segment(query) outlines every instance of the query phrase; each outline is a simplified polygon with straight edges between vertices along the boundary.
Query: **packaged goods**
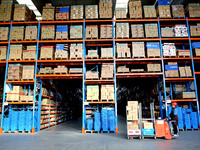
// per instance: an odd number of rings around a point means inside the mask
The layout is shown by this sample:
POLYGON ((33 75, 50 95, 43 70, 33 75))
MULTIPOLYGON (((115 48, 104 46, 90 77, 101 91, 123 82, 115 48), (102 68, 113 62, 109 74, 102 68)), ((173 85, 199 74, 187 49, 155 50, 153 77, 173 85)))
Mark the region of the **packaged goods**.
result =
POLYGON ((99 73, 95 71, 90 71, 92 70, 86 72, 86 79, 99 79, 99 73))
POLYGON ((7 80, 21 80, 22 78, 22 66, 19 64, 10 64, 8 68, 8 71, 7 80))
POLYGON ((24 91, 22 86, 15 86, 14 84, 13 89, 13 90, 7 92, 6 97, 6 101, 9 102, 20 102, 20 95, 25 95, 24 91))
POLYGON ((69 6, 62 6, 60 7, 56 7, 56 20, 69 20, 69 6))
POLYGON ((172 13, 173 17, 177 17, 175 18, 181 17, 185 17, 184 6, 185 5, 172 5, 172 13))
POLYGON ((145 34, 147 38, 159 37, 158 36, 158 28, 157 24, 150 23, 152 24, 145 24, 145 34))
POLYGON ((68 26, 66 25, 64 26, 57 26, 56 29, 56 39, 59 40, 68 40, 68 26))
POLYGON ((195 92, 182 92, 182 98, 186 98, 184 99, 189 98, 194 98, 195 100, 196 96, 195 92))
POLYGON ((22 45, 20 44, 18 45, 10 45, 10 49, 9 60, 21 60, 22 58, 22 45))
POLYGON ((42 25, 41 38, 42 40, 46 40, 51 39, 51 40, 55 38, 55 26, 53 25, 42 25))
POLYGON ((117 58, 130 58, 131 57, 130 48, 129 48, 127 43, 117 43, 116 46, 117 58))
POLYGON ((200 3, 189 3, 186 8, 185 11, 186 14, 189 14, 189 17, 192 18, 196 18, 200 17, 200 3))
POLYGON ((12 16, 13 8, 12 10, 13 4, 13 0, 2 0, 0 6, 0 21, 11 21, 12 17, 12 16))
POLYGON ((87 25, 86 28, 86 34, 85 32, 86 36, 86 39, 98 39, 98 26, 96 25, 87 25))
POLYGON ((100 25, 100 38, 102 39, 106 39, 113 38, 113 31, 112 27, 114 26, 111 25, 100 25))
POLYGON ((33 40, 37 40, 37 26, 26 26, 25 35, 25 40, 31 40, 29 41, 33 40))
POLYGON ((161 36, 164 37, 174 37, 174 28, 172 27, 164 27, 166 28, 161 28, 161 36))
POLYGON ((144 31, 143 24, 133 24, 135 25, 131 25, 131 32, 132 38, 144 38, 144 31))
POLYGON ((101 85, 101 101, 105 101, 109 100, 110 101, 114 101, 114 85, 101 85))
POLYGON ((196 56, 200 56, 200 48, 195 48, 195 52, 196 56))
POLYGON ((51 21, 55 20, 54 19, 55 11, 55 7, 51 5, 53 4, 50 3, 45 3, 47 4, 43 7, 42 16, 42 20, 51 21))
POLYGON ((101 78, 104 79, 113 78, 114 74, 114 67, 113 63, 104 63, 102 64, 101 73, 101 78))
POLYGON ((132 42, 132 54, 133 56, 131 57, 136 58, 141 58, 139 57, 145 58, 145 53, 144 42, 132 42))
POLYGON ((83 73, 83 69, 81 68, 70 68, 69 73, 72 74, 82 74, 83 73))
POLYGON ((109 58, 113 58, 113 48, 101 48, 101 58, 105 58, 103 59, 109 58))
POLYGON ((83 34, 82 25, 74 25, 76 26, 72 25, 70 27, 70 39, 82 39, 83 38, 83 34))
POLYGON ((98 19, 98 5, 86 5, 85 8, 85 18, 88 19, 98 19))
POLYGON ((0 41, 8 41, 9 29, 9 27, 0 27, 0 41))
POLYGON ((123 38, 121 39, 125 38, 129 38, 129 23, 116 23, 116 38, 118 39, 123 38))
POLYGON ((116 19, 120 19, 127 18, 127 13, 126 8, 116 8, 115 11, 116 19))
POLYGON ((14 41, 23 41, 24 37, 24 26, 13 26, 11 30, 11 40, 14 41))
POLYGON ((152 58, 159 57, 160 57, 160 44, 159 43, 147 42, 146 46, 147 50, 147 57, 149 58, 154 57, 152 58))
POLYGON ((97 85, 91 85, 87 86, 87 101, 90 101, 95 100, 99 101, 99 86, 97 85))
POLYGON ((79 19, 83 19, 83 5, 72 5, 71 8, 70 15, 70 19, 74 20, 79 19))
POLYGON ((190 50, 178 50, 178 56, 181 57, 190 57, 191 55, 190 54, 190 50))
POLYGON ((42 46, 41 48, 40 55, 40 59, 48 59, 53 60, 54 54, 54 50, 53 46, 42 46))
POLYGON ((147 64, 147 72, 161 72, 161 64, 147 64))
POLYGON ((68 74, 68 68, 66 66, 62 65, 58 65, 58 67, 54 68, 54 74, 68 74))
POLYGON ((148 5, 144 5, 146 6, 143 6, 144 12, 144 17, 147 18, 157 18, 157 16, 155 6, 148 5))
POLYGON ((162 47, 163 51, 163 56, 166 57, 172 56, 176 56, 176 48, 174 43, 164 43, 162 47))
POLYGON ((143 129, 155 129, 153 127, 153 123, 151 122, 144 122, 143 125, 143 129))
POLYGON ((132 18, 137 19, 142 18, 143 14, 142 13, 142 5, 141 1, 129 1, 129 12, 130 18, 132 18))
POLYGON ((112 18, 112 1, 110 0, 100 0, 99 5, 99 17, 102 18, 112 18))
POLYGON ((175 37, 188 37, 188 33, 186 25, 175 25, 174 31, 175 33, 175 37))
POLYGON ((40 69, 39 73, 42 74, 54 74, 54 69, 53 71, 52 67, 43 67, 45 68, 40 68, 40 69))
MULTIPOLYGON (((138 101, 128 101, 128 106, 126 106, 130 108, 131 109, 127 110, 127 120, 134 121, 129 124, 130 125, 134 125, 132 124, 137 125, 138 125, 139 128, 139 126, 138 122, 137 122, 139 118, 138 113, 138 101)), ((138 129, 137 127, 136 130, 138 129)))
POLYGON ((97 51, 98 50, 88 50, 88 53, 85 58, 87 59, 88 58, 92 59, 97 58, 95 59, 99 58, 97 51))
POLYGON ((68 44, 57 44, 56 46, 55 55, 55 59, 68 59, 69 57, 68 48, 68 44))
POLYGON ((7 46, 0 46, 0 61, 5 61, 7 58, 7 46))
POLYGON ((23 60, 35 60, 36 58, 36 46, 27 46, 27 50, 23 50, 23 60))
POLYGON ((23 68, 22 79, 27 80, 25 79, 31 80, 29 79, 33 80, 34 78, 34 65, 27 65, 23 66, 23 68))
POLYGON ((79 43, 75 44, 71 44, 70 49, 70 59, 82 59, 83 57, 83 44, 82 43, 79 43))
POLYGON ((117 68, 117 72, 120 73, 129 73, 130 70, 128 70, 130 69, 125 66, 118 66, 117 68))
POLYGON ((171 18, 171 14, 170 5, 158 5, 157 9, 157 13, 159 17, 160 18, 171 18))
POLYGON ((168 62, 168 65, 165 65, 165 76, 168 77, 179 77, 179 74, 177 62, 168 62))
POLYGON ((197 25, 191 25, 190 28, 190 35, 193 37, 199 37, 200 35, 200 23, 197 23, 197 25))

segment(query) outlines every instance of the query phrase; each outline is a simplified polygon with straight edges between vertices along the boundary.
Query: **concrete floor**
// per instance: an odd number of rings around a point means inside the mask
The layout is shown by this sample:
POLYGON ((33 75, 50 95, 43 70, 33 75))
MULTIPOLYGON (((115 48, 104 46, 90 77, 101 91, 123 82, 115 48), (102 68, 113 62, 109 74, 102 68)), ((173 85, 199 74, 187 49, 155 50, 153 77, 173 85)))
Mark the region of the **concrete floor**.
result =
POLYGON ((126 137, 125 119, 121 117, 118 118, 119 130, 118 134, 109 133, 111 134, 103 133, 105 134, 81 134, 81 119, 79 119, 64 123, 57 126, 46 129, 34 134, 0 134, 0 150, 79 150, 77 149, 84 150, 118 150, 116 149, 123 150, 134 150, 132 149, 138 150, 142 149, 155 150, 170 150, 174 149, 179 150, 179 149, 184 150, 200 150, 200 131, 192 131, 182 132, 178 139, 171 140, 157 139, 158 140, 148 139, 140 140, 136 139, 132 140, 128 140, 126 137))

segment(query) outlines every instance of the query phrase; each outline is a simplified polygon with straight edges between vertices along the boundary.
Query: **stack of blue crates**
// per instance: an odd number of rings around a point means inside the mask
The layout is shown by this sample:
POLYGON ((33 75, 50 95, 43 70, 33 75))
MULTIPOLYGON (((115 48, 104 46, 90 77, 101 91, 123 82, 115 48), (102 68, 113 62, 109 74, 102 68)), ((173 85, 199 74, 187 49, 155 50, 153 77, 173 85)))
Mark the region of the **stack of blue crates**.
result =
POLYGON ((26 117, 26 111, 22 110, 23 111, 19 111, 19 122, 18 123, 19 131, 25 131, 25 125, 26 121, 25 123, 26 119, 25 121, 26 117))
POLYGON ((94 114, 94 130, 96 131, 100 131, 101 129, 101 122, 100 118, 100 116, 101 118, 100 113, 96 112, 94 114))
POLYGON ((34 119, 35 117, 34 124, 34 128, 36 132, 38 128, 37 129, 38 125, 38 111, 35 111, 34 119))
POLYGON ((93 130, 94 126, 94 124, 93 119, 87 119, 87 130, 93 130))
POLYGON ((26 112, 26 126, 25 130, 27 131, 31 131, 32 125, 33 116, 33 112, 29 110, 29 111, 26 112))
POLYGON ((114 110, 108 110, 108 116, 109 120, 108 118, 109 122, 109 130, 115 132, 115 114, 114 110))
POLYGON ((11 131, 18 131, 18 125, 19 115, 19 111, 14 111, 10 110, 9 114, 10 113, 9 115, 11 116, 11 131))
POLYGON ((178 115, 178 125, 179 129, 184 129, 183 117, 182 112, 182 107, 177 107, 178 115))
POLYGON ((108 131, 108 115, 107 111, 108 113, 107 108, 103 108, 101 111, 101 115, 102 127, 103 132, 104 131, 108 131))
POLYGON ((198 129, 198 116, 197 112, 191 112, 191 118, 190 116, 191 120, 191 124, 193 129, 198 129))
POLYGON ((10 121, 10 117, 6 118, 4 118, 3 125, 3 130, 6 131, 10 131, 11 130, 10 121))

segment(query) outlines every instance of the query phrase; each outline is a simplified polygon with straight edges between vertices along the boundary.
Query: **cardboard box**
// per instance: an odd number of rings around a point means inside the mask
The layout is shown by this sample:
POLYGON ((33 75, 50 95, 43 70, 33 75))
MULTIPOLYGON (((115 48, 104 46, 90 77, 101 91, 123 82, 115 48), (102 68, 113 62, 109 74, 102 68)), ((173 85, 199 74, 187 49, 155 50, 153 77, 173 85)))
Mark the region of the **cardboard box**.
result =
POLYGON ((190 15, 188 16, 191 18, 199 18, 200 16, 200 3, 188 3, 187 8, 186 6, 185 13, 190 15))
POLYGON ((71 7, 70 16, 71 21, 72 20, 83 19, 83 5, 72 5, 71 7))
POLYGON ((98 19, 98 5, 86 5, 85 8, 85 18, 88 19, 98 19))
POLYGON ((9 39, 8 40, 9 32, 9 27, 0 27, 0 41, 8 41, 9 39))
POLYGON ((69 6, 62 6, 60 7, 56 7, 56 20, 69 20, 69 6))
POLYGON ((112 18, 113 17, 112 14, 112 1, 108 0, 107 1, 103 0, 100 0, 99 5, 99 18, 112 18))
POLYGON ((191 25, 190 28, 190 35, 193 37, 199 37, 200 35, 200 24, 196 24, 198 25, 191 25))
POLYGON ((37 40, 37 26, 26 26, 25 35, 25 40, 31 40, 29 41, 37 40))
POLYGON ((117 8, 116 7, 115 12, 116 19, 120 19, 127 18, 127 12, 126 8, 117 8))
POLYGON ((144 42, 132 42, 132 54, 133 56, 131 57, 136 58, 141 58, 139 57, 145 58, 145 53, 144 42))
POLYGON ((41 48, 40 55, 40 59, 49 59, 53 60, 54 56, 54 50, 53 46, 42 46, 41 48))
POLYGON ((24 90, 23 92, 23 87, 21 86, 15 86, 14 84, 13 89, 12 91, 8 91, 6 95, 6 101, 9 102, 20 102, 20 95, 25 95, 24 90))
POLYGON ((147 72, 161 72, 161 64, 147 64, 147 72))
POLYGON ((83 32, 82 25, 71 25, 70 28, 70 39, 82 39, 83 37, 83 32))
POLYGON ((56 39, 59 40, 68 40, 68 25, 64 25, 66 26, 57 26, 56 29, 56 39))
POLYGON ((36 46, 32 45, 34 46, 27 46, 27 50, 23 50, 23 60, 35 60, 36 58, 36 46))
POLYGON ((142 10, 142 5, 141 1, 129 1, 129 12, 130 18, 138 19, 143 17, 142 10))
POLYGON ((112 27, 114 26, 110 25, 101 25, 100 28, 100 38, 103 39, 109 39, 113 38, 113 31, 112 27))
POLYGON ((174 28, 172 27, 163 27, 165 28, 161 28, 161 36, 164 37, 174 37, 174 28))
POLYGON ((70 49, 70 59, 82 59, 83 57, 83 44, 82 43, 79 43, 75 44, 71 44, 70 49))
POLYGON ((165 72, 165 76, 168 77, 179 77, 179 73, 178 70, 168 70, 166 71, 165 72))
POLYGON ((190 54, 190 50, 178 50, 178 56, 181 57, 190 57, 191 55, 190 54))
POLYGON ((129 37, 129 23, 116 23, 116 38, 118 39, 123 38, 121 39, 126 38, 128 39, 129 37))
POLYGON ((185 67, 179 67, 180 78, 181 77, 187 77, 185 69, 185 67))
POLYGON ((130 69, 125 66, 118 66, 117 68, 117 72, 120 73, 129 73, 130 70, 128 70, 130 69))
POLYGON ((53 25, 42 25, 41 38, 42 40, 46 40, 51 39, 52 41, 55 37, 55 26, 53 25))
POLYGON ((153 38, 158 37, 158 28, 157 24, 152 23, 150 24, 145 24, 145 34, 146 38, 153 38))
POLYGON ((4 21, 2 22, 7 21, 5 22, 11 21, 12 17, 13 7, 13 0, 2 0, 0 6, 0 20, 1 22, 4 21))
POLYGON ((43 67, 45 68, 40 68, 40 69, 39 73, 42 74, 54 74, 54 69, 53 71, 52 67, 43 67))
POLYGON ((113 101, 114 101, 114 85, 101 85, 101 101, 106 101, 104 100, 108 101, 106 100, 113 101))
POLYGON ((51 21, 55 20, 54 19, 55 11, 55 7, 51 5, 53 4, 50 3, 45 3, 47 4, 43 7, 42 16, 42 20, 51 21))
POLYGON ((113 63, 103 63, 102 65, 101 74, 101 78, 104 79, 113 78, 114 74, 114 67, 113 63))
POLYGON ((34 65, 25 65, 24 67, 23 65, 23 70, 22 79, 24 79, 33 80, 34 78, 34 71, 35 73, 34 65))
POLYGON ((146 43, 147 53, 147 57, 150 58, 160 57, 160 44, 156 42, 148 42, 146 43))
POLYGON ((190 66, 185 66, 186 76, 188 77, 192 77, 192 71, 190 66))
POLYGON ((10 45, 10 49, 9 60, 21 60, 22 58, 22 45, 20 44, 16 45, 10 45))
POLYGON ((144 18, 157 18, 156 10, 154 4, 153 6, 151 5, 145 5, 143 6, 144 12, 144 18))
POLYGON ((174 56, 175 58, 176 54, 176 47, 174 43, 164 43, 162 47, 163 51, 163 56, 165 57, 174 56))
POLYGON ((97 50, 88 50, 88 53, 85 58, 87 59, 90 58, 90 59, 97 58, 95 59, 99 58, 99 56, 97 52, 97 50))
POLYGON ((101 58, 105 58, 103 59, 109 58, 113 58, 114 57, 113 54, 113 48, 101 48, 101 58))
POLYGON ((85 100, 90 101, 96 100, 99 101, 99 86, 97 85, 88 85, 87 88, 87 99, 85 100))
POLYGON ((175 37, 188 37, 188 33, 186 25, 175 25, 174 31, 175 33, 175 37))
POLYGON ((24 39, 24 26, 13 26, 11 30, 11 40, 14 41, 23 41, 24 39))
POLYGON ((153 123, 151 122, 144 122, 143 124, 143 128, 146 129, 155 129, 153 127, 153 123))
POLYGON ((200 56, 200 48, 195 48, 195 52, 196 56, 200 56))
POLYGON ((0 46, 0 61, 5 61, 7 58, 7 46, 0 46))
POLYGON ((83 73, 83 69, 81 68, 70 68, 69 73, 72 74, 82 74, 83 73))
POLYGON ((86 39, 98 39, 98 26, 96 25, 87 25, 86 28, 86 34, 85 32, 86 36, 86 39))
POLYGON ((61 66, 59 65, 58 67, 54 68, 54 74, 68 74, 68 68, 66 66, 62 65, 61 66))
POLYGON ((182 98, 186 98, 185 99, 189 98, 193 99, 194 98, 195 100, 196 96, 195 92, 182 92, 182 98))
POLYGON ((22 66, 19 64, 10 64, 8 68, 8 71, 7 80, 21 80, 22 78, 22 66))
POLYGON ((144 38, 144 31, 143 24, 133 24, 135 25, 131 25, 131 32, 132 38, 144 38))
POLYGON ((130 48, 129 48, 127 43, 117 43, 116 46, 117 58, 130 58, 131 57, 130 48))
POLYGON ((185 17, 184 6, 185 5, 172 5, 172 13, 173 17, 177 18, 180 17, 185 17))
POLYGON ((86 74, 86 79, 99 79, 99 73, 95 71, 87 71, 86 74))
POLYGON ((171 18, 171 14, 170 5, 158 5, 157 9, 157 13, 159 17, 160 18, 171 18))
POLYGON ((55 55, 55 59, 68 59, 69 58, 68 45, 69 44, 57 44, 56 46, 55 55))

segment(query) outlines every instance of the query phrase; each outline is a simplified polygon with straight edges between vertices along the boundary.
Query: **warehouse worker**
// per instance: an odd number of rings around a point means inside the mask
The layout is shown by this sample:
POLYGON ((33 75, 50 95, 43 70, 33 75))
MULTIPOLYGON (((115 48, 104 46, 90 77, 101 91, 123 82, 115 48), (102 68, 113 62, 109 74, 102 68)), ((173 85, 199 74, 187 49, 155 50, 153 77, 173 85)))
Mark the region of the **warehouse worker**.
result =
POLYGON ((176 122, 172 122, 172 123, 174 130, 174 136, 177 136, 178 130, 178 117, 177 104, 175 101, 173 104, 172 102, 172 110, 170 114, 171 119, 175 121, 176 122))

